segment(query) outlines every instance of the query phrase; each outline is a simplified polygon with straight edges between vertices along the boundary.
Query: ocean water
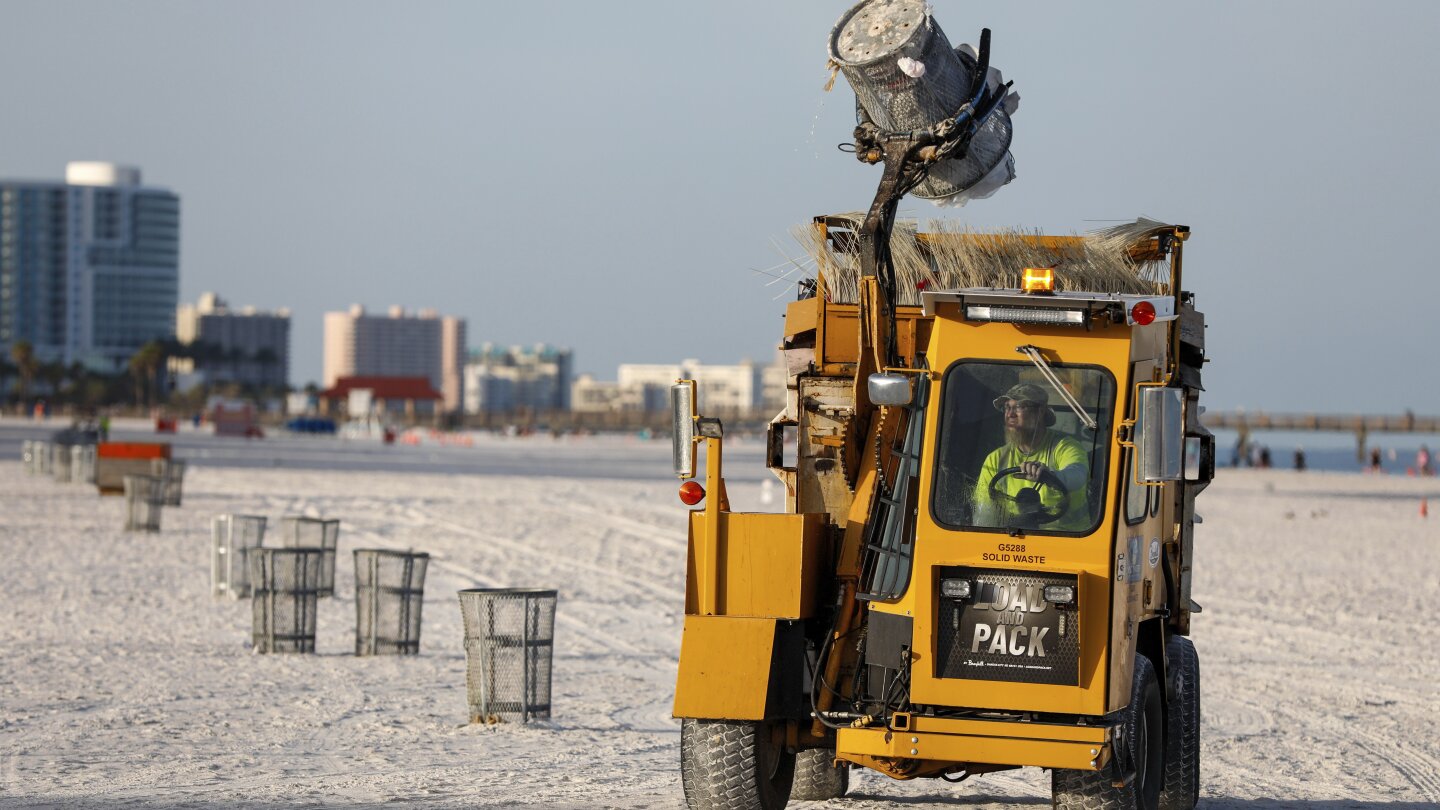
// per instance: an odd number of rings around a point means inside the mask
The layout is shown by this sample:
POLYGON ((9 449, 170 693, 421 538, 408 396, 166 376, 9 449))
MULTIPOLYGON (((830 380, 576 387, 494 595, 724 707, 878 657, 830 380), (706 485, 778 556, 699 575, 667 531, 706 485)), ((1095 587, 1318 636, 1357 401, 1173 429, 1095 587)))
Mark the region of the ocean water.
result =
MULTIPOLYGON (((1250 442, 1270 449, 1271 466, 1278 469, 1294 469, 1296 450, 1303 450, 1308 469, 1336 472, 1368 472, 1370 450, 1379 449, 1381 453, 1381 473, 1406 475, 1415 469, 1417 450, 1426 445, 1432 454, 1432 466, 1440 466, 1435 454, 1440 450, 1440 435, 1428 434, 1377 433, 1367 436, 1364 461, 1357 457, 1357 445, 1354 435, 1345 433, 1264 431, 1250 433, 1250 442)), ((1217 467, 1235 467, 1237 436, 1234 430, 1219 430, 1215 432, 1217 442, 1217 467)), ((1247 466, 1242 458, 1239 466, 1247 466)))

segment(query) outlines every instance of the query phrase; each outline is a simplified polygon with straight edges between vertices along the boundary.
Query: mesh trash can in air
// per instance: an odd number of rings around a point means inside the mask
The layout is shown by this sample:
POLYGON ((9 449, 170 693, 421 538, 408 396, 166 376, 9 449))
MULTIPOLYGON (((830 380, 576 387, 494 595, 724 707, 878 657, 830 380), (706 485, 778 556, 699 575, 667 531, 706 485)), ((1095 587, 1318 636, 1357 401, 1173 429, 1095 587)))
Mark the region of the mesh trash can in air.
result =
MULTIPOLYGON (((977 65, 974 53, 954 50, 924 0, 865 0, 844 13, 830 34, 827 53, 855 91, 858 109, 884 132, 904 132, 928 128, 941 121, 955 117, 979 88, 971 85, 977 65)), ((942 160, 931 165, 927 174, 911 194, 929 200, 964 199, 964 192, 974 187, 989 187, 989 193, 1015 177, 1010 147, 1013 133, 1009 111, 1014 105, 1002 105, 975 134, 964 157, 942 160)), ((1003 81, 999 70, 992 66, 983 80, 996 87, 1003 81)))
POLYGON ((161 480, 152 476, 142 476, 128 475, 123 477, 123 491, 126 499, 127 513, 125 528, 128 531, 160 532, 160 518, 163 505, 163 488, 161 480))
POLYGON ((262 545, 266 522, 266 517, 234 514, 223 514, 212 519, 212 592, 215 597, 245 598, 250 596, 250 586, 247 551, 262 545))
POLYGON ((356 655, 419 654, 423 589, 429 555, 422 552, 369 549, 354 550, 356 590, 356 655))
POLYGON ((247 552, 252 604, 252 631, 253 651, 257 653, 313 653, 315 649, 316 619, 320 575, 323 555, 321 549, 299 548, 273 548, 255 547, 247 552))
POLYGON ((320 597, 332 597, 334 592, 336 553, 340 523, 339 519, 325 519, 297 516, 286 516, 281 519, 280 534, 280 546, 290 548, 312 548, 324 551, 320 574, 319 593, 320 597))
POLYGON ((557 591, 542 589, 468 589, 458 592, 464 625, 467 666, 467 697, 471 722, 495 723, 510 720, 525 722, 532 718, 548 718, 550 714, 554 621, 557 591))
POLYGON ((186 461, 159 458, 152 460, 152 475, 163 480, 164 494, 164 504, 168 506, 180 506, 182 498, 182 488, 184 475, 186 471, 186 461))

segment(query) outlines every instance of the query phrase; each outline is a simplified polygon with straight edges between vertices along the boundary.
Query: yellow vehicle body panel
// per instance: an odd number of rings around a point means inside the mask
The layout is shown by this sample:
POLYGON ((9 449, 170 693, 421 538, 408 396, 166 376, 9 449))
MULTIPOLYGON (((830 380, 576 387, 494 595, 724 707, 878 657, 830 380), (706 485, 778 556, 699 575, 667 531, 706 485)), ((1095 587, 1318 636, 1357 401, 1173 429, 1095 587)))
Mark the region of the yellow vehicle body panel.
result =
MULTIPOLYGON (((792 302, 787 305, 784 330, 787 338, 815 329, 814 361, 817 368, 827 373, 851 376, 860 358, 860 338, 862 327, 858 306, 853 303, 830 303, 820 296, 792 302)), ((896 330, 897 348, 902 358, 913 359, 917 348, 926 345, 932 320, 924 317, 920 307, 901 305, 896 310, 896 330)))
MULTIPOLYGON (((972 763, 1091 770, 1099 770, 1108 763, 1111 748, 1108 728, 1095 726, 1076 726, 921 717, 908 717, 907 729, 873 728, 846 728, 838 731, 836 757, 864 765, 867 758, 873 758, 955 763, 972 763)), ((897 725, 907 718, 896 716, 897 725)))
POLYGON ((801 709, 804 640, 802 620, 816 613, 820 585, 831 567, 825 514, 734 513, 717 510, 692 510, 687 566, 686 611, 674 707, 676 717, 740 720, 758 720, 797 714, 801 709))
POLYGON ((673 712, 676 717, 748 720, 764 719, 772 666, 772 651, 776 636, 776 620, 745 617, 687 615, 685 619, 673 712))
POLYGON ((690 512, 690 533, 687 569, 686 612, 689 617, 708 612, 701 609, 700 588, 715 588, 714 615, 801 619, 815 614, 819 584, 828 575, 829 551, 824 532, 826 517, 822 514, 718 513, 718 532, 707 531, 709 517, 703 509, 690 512), (715 570, 708 573, 697 567, 697 561, 714 560, 715 570), (714 543, 713 555, 706 555, 706 545, 714 543))
MULTIPOLYGON (((921 467, 914 559, 909 589, 896 601, 871 603, 871 611, 913 617, 914 645, 911 652, 911 701, 918 704, 957 707, 1101 715, 1119 708, 1107 699, 1107 677, 1110 660, 1109 631, 1112 599, 1111 582, 1118 489, 1122 471, 1114 429, 1121 423, 1126 408, 1132 329, 1122 324, 1098 324, 1089 329, 965 321, 954 303, 941 303, 937 310, 927 357, 932 373, 931 402, 944 403, 945 370, 961 359, 1017 360, 1017 345, 1036 345, 1051 364, 1080 364, 1104 367, 1114 377, 1116 398, 1110 420, 1112 433, 1102 451, 1109 460, 1105 474, 1105 505, 1099 525, 1087 537, 1053 536, 1031 533, 1018 537, 1003 531, 959 531, 937 524, 930 510, 935 484, 935 452, 932 444, 921 467), (1078 683, 1063 685, 937 677, 938 591, 936 570, 945 566, 985 567, 1073 574, 1077 577, 1080 633, 1078 683)), ((929 407, 925 433, 931 443, 939 433, 942 407, 929 407)), ((1024 743, 1011 752, 1029 751, 1032 743, 1024 743)))

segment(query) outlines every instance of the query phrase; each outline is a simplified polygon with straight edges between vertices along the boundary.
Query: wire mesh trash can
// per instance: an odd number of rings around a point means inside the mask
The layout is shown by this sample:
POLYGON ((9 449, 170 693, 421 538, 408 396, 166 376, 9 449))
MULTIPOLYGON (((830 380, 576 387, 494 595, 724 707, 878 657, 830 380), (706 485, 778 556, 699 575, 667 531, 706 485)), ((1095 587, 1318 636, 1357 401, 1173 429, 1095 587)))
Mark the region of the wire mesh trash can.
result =
POLYGON ((222 514, 212 520, 212 594, 216 597, 247 598, 251 593, 247 555, 249 550, 262 545, 267 518, 261 516, 222 514))
POLYGON ((71 446, 70 482, 80 484, 93 484, 95 480, 94 470, 95 466, 96 448, 95 444, 82 444, 71 446))
POLYGON ((356 589, 356 655, 413 655, 419 652, 423 590, 429 555, 423 552, 376 549, 356 549, 354 553, 356 589))
POLYGON ((178 460, 158 458, 152 460, 152 475, 163 480, 164 492, 164 504, 168 506, 180 506, 182 498, 182 488, 187 462, 178 460))
POLYGON ((72 445, 62 444, 52 444, 52 456, 51 473, 54 480, 58 483, 69 483, 71 479, 71 473, 72 445))
POLYGON ((137 531, 156 532, 160 531, 160 518, 163 505, 163 488, 161 479, 150 476, 126 475, 123 479, 123 489, 127 506, 126 531, 137 531))
POLYGON ((24 440, 22 443, 22 465, 25 472, 30 475, 35 475, 35 446, 36 442, 32 440, 24 440))
POLYGON ((281 521, 280 534, 280 546, 290 548, 312 548, 324 551, 320 574, 319 595, 323 597, 333 597, 337 546, 340 523, 339 519, 325 519, 297 516, 284 516, 281 521))
POLYGON ((253 651, 257 653, 311 653, 315 651, 316 619, 323 552, 318 548, 274 548, 254 547, 247 552, 252 604, 252 631, 253 651))
POLYGON ((467 666, 467 697, 471 722, 494 723, 517 719, 523 723, 532 718, 549 718, 551 706, 551 678, 557 591, 544 589, 468 589, 458 591, 464 625, 467 666))
POLYGON ((52 452, 50 443, 43 441, 35 441, 32 446, 33 458, 32 472, 37 475, 47 476, 51 474, 52 460, 52 452))

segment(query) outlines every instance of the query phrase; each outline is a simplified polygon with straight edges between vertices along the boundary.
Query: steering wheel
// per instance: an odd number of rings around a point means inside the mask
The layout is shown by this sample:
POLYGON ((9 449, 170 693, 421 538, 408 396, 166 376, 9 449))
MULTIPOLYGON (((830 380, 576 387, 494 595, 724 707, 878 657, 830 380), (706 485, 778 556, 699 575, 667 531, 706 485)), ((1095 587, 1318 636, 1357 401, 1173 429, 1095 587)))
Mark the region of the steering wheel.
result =
POLYGON ((993 477, 989 486, 989 491, 992 499, 1014 504, 1021 517, 1038 525, 1054 522, 1062 517, 1066 510, 1066 501, 1069 494, 1068 489, 1053 471, 1048 470, 1035 482, 1035 486, 1025 488, 1013 495, 997 487, 1003 479, 1022 472, 1020 465, 998 470, 993 477), (1041 500, 1039 486, 1044 486, 1060 492, 1059 502, 1052 508, 1046 508, 1041 500))

